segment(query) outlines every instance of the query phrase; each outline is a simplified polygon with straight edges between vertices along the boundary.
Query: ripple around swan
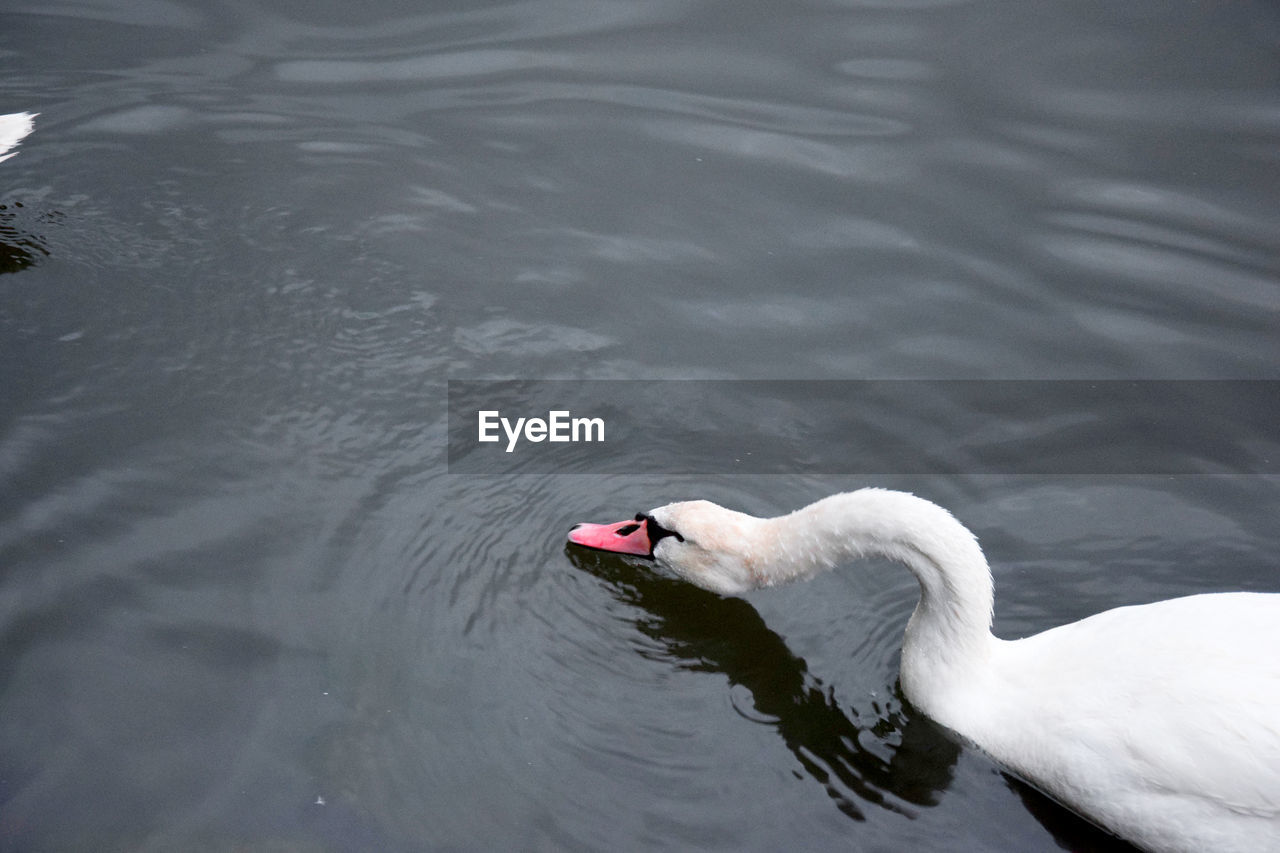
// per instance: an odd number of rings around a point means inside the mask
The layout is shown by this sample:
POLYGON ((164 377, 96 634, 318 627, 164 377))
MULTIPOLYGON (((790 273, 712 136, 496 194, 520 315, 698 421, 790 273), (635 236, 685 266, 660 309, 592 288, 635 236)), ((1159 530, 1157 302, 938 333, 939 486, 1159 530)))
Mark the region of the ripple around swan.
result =
MULTIPOLYGON (((947 760, 935 750, 946 740, 924 723, 910 719, 896 698, 870 699, 862 713, 843 706, 778 634, 768 628, 755 609, 744 601, 702 593, 680 582, 656 576, 645 567, 632 567, 622 558, 569 550, 569 556, 579 568, 609 582, 612 594, 631 608, 622 615, 647 640, 636 644, 633 655, 679 672, 722 673, 731 684, 730 699, 741 717, 776 732, 805 773, 821 784, 843 813, 858 821, 873 807, 910 815, 914 807, 931 805, 949 777, 947 760)), ((895 648, 894 641, 874 636, 855 651, 853 667, 860 668, 868 658, 883 657, 885 648, 895 648)), ((883 672, 887 665, 881 660, 875 667, 883 672)), ((649 679, 663 671, 651 668, 649 679)))
POLYGON ((29 213, 22 201, 15 201, 10 204, 0 203, 0 274, 16 272, 31 266, 50 254, 46 244, 48 240, 40 233, 57 224, 57 213, 40 215, 29 213))

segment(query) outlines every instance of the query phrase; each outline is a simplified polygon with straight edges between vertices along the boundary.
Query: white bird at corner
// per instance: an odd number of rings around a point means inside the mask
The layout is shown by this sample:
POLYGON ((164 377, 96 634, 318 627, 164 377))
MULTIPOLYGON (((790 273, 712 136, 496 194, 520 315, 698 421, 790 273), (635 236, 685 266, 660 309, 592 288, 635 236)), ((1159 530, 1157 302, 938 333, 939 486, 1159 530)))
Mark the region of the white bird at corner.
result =
POLYGON ((8 159, 15 154, 14 150, 23 139, 32 132, 34 125, 34 118, 39 114, 23 113, 0 115, 0 162, 8 159))
POLYGON ((1046 793, 1142 849, 1164 853, 1280 851, 1280 595, 1255 593, 1203 594, 1108 611, 1022 639, 1005 641, 992 635, 993 587, 989 566, 973 534, 944 509, 913 495, 874 488, 833 495, 783 517, 760 519, 701 500, 669 504, 612 525, 577 525, 568 540, 582 546, 650 558, 698 586, 726 595, 809 577, 856 557, 879 555, 904 563, 920 581, 921 597, 905 629, 900 669, 902 693, 913 705, 1046 793))

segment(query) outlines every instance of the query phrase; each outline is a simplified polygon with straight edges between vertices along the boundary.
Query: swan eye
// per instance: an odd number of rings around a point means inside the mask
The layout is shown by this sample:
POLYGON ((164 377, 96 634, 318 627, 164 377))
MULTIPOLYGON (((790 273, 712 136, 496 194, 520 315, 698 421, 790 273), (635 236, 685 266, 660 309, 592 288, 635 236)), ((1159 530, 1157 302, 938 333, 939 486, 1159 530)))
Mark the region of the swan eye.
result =
POLYGON ((676 531, 665 528, 651 516, 646 514, 641 513, 637 517, 645 522, 649 536, 652 550, 660 540, 666 537, 673 537, 679 542, 685 542, 684 537, 676 531))

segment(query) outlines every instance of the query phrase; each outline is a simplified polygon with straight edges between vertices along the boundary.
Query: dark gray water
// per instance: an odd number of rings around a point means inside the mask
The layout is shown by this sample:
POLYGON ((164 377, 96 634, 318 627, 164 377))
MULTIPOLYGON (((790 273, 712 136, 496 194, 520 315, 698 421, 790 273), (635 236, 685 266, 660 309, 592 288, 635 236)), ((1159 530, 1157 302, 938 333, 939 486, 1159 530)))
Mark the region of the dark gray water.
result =
POLYGON ((1041 412, 952 409, 972 433, 956 438, 879 402, 872 417, 849 400, 850 446, 882 446, 930 463, 822 469, 793 432, 768 442, 778 411, 744 415, 772 455, 765 475, 704 463, 734 427, 690 406, 701 440, 611 444, 609 473, 453 473, 446 462, 448 379, 776 379, 1276 380, 1280 369, 1280 11, 1266 2, 823 2, 801 5, 695 2, 351 3, 16 0, 0 11, 0 112, 39 111, 36 131, 0 173, 0 851, 649 849, 1094 850, 1107 839, 937 730, 896 694, 897 645, 916 592, 902 569, 873 561, 797 586, 723 600, 617 558, 565 549, 571 522, 614 520, 674 499, 700 496, 762 515, 787 511, 830 492, 874 483, 914 490, 949 507, 980 536, 995 568, 997 633, 1017 637, 1112 606, 1223 588, 1280 591, 1274 433, 1247 430, 1196 394, 1182 394, 1179 418, 1144 413, 1168 465, 1131 468, 1076 419, 1045 418, 1023 446, 994 441, 1041 412), (964 451, 998 445, 1001 465, 976 465, 964 451), (1216 420, 1235 439, 1225 457, 1211 440, 1216 420))

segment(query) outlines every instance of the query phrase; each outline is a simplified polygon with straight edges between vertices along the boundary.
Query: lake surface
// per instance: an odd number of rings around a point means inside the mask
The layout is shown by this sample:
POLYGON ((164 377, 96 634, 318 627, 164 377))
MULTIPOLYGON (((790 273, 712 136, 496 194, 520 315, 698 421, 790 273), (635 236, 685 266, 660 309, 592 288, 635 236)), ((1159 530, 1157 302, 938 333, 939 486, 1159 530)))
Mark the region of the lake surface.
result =
POLYGON ((978 534, 994 567, 997 634, 1018 637, 1113 606, 1226 588, 1280 591, 1276 412, 1280 368, 1280 10, 1270 3, 1050 2, 700 2, 340 3, 15 0, 0 15, 0 112, 38 111, 36 130, 0 173, 0 850, 1057 850, 1128 849, 1019 783, 904 704, 896 687, 899 640, 917 593, 906 571, 872 560, 804 584, 722 599, 624 559, 565 547, 572 522, 616 520, 676 499, 703 497, 756 514, 781 514, 834 491, 873 484, 908 489, 945 505, 978 534), (449 452, 449 380, 646 380, 652 402, 615 408, 644 441, 612 441, 590 464, 470 469, 449 452), (1063 380, 1144 381, 1164 403, 1123 410, 1120 420, 1159 441, 1153 458, 1055 409, 1063 380), (966 394, 898 410, 915 380, 1027 381, 1028 394, 991 407, 966 394), (687 380, 772 380, 776 394, 717 402, 660 393, 687 380), (877 400, 788 398, 789 380, 887 380, 877 400), (766 463, 740 468, 714 455, 747 430, 766 463), (1216 380, 1246 390, 1245 419, 1217 405, 1216 380), (872 454, 826 463, 841 440, 872 454))

